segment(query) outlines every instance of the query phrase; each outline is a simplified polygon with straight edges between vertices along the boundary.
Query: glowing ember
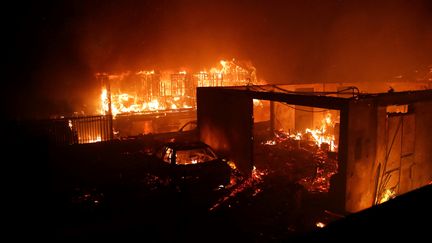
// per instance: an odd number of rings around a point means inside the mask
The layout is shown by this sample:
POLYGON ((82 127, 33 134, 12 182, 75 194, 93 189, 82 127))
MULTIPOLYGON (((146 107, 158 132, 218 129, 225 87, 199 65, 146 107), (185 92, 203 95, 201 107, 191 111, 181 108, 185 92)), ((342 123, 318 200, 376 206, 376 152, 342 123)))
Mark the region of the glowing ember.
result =
POLYGON ((262 144, 267 145, 276 145, 276 141, 272 140, 269 140, 264 143, 262 144))
POLYGON ((228 161, 227 163, 231 168, 232 170, 236 170, 237 168, 234 162, 232 161, 228 161))
POLYGON ((303 135, 299 132, 295 134, 290 134, 290 137, 296 140, 300 140, 302 136, 303 135))
POLYGON ((321 222, 317 222, 316 225, 318 228, 324 228, 326 225, 325 224, 321 222))
POLYGON ((264 152, 257 153, 268 157, 264 160, 270 160, 270 163, 264 163, 268 166, 272 165, 274 170, 280 170, 281 167, 288 165, 289 171, 293 170, 297 170, 303 174, 297 173, 295 176, 298 183, 302 185, 310 192, 328 192, 330 185, 330 179, 338 170, 337 147, 335 144, 335 137, 332 133, 334 132, 334 123, 329 112, 323 118, 321 122, 321 127, 316 129, 305 129, 304 133, 297 132, 291 133, 280 130, 274 132, 274 138, 270 139, 266 137, 260 143, 264 152))
POLYGON ((303 185, 308 191, 315 192, 328 192, 330 185, 330 179, 336 172, 337 174, 338 166, 337 161, 332 159, 328 158, 327 154, 322 151, 323 150, 319 150, 314 153, 313 158, 316 164, 315 172, 314 175, 303 178, 298 182, 303 185))
POLYGON ((262 171, 258 170, 257 169, 254 165, 253 168, 252 173, 252 177, 258 180, 262 180, 262 177, 266 175, 267 173, 266 171, 262 171))
POLYGON ((261 144, 268 145, 274 145, 289 138, 296 140, 300 140, 304 139, 305 135, 310 135, 313 140, 315 144, 322 148, 325 144, 329 145, 329 150, 333 152, 336 151, 338 146, 335 143, 335 135, 330 131, 333 131, 335 124, 332 119, 330 113, 327 113, 325 117, 321 121, 322 124, 320 128, 314 129, 307 128, 303 134, 299 132, 293 133, 284 132, 283 130, 278 131, 275 135, 277 140, 269 140, 261 144))
POLYGON ((101 142, 102 140, 100 135, 99 135, 97 136, 95 137, 97 138, 93 138, 89 136, 88 139, 88 143, 92 143, 101 142))
MULTIPOLYGON (((263 182, 263 177, 267 175, 269 171, 263 170, 259 170, 254 165, 251 177, 244 177, 240 175, 236 169, 232 170, 231 180, 231 184, 226 187, 231 190, 229 194, 216 202, 208 211, 212 211, 218 208, 224 204, 228 204, 228 207, 231 208, 230 200, 232 200, 245 191, 253 189, 252 195, 253 197, 257 195, 263 191, 257 186, 263 182)), ((232 169, 237 167, 235 165, 232 161, 230 165, 232 169)))
POLYGON ((380 204, 385 202, 395 197, 396 195, 395 191, 390 189, 386 189, 381 197, 381 198, 378 203, 380 204))

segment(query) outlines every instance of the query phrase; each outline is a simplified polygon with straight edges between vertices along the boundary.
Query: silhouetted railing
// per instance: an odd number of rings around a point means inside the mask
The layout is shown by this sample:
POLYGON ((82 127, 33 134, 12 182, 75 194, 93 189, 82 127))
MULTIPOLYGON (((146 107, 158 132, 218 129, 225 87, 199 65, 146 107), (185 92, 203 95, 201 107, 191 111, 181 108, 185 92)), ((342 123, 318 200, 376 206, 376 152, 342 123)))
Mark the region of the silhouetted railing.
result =
POLYGON ((91 143, 110 140, 113 138, 112 125, 112 116, 108 115, 102 115, 98 116, 76 117, 56 119, 50 121, 49 130, 50 136, 56 144, 80 144, 91 143))

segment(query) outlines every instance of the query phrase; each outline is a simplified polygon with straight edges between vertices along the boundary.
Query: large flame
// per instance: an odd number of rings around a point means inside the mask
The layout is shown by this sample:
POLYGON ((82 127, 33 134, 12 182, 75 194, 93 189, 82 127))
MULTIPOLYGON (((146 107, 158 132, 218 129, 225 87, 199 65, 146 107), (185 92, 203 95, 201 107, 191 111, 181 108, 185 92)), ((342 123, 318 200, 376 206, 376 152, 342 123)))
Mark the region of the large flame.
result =
MULTIPOLYGON (((327 113, 321 122, 321 127, 313 129, 307 127, 304 132, 299 132, 291 133, 283 131, 279 131, 280 134, 283 134, 283 137, 292 139, 296 140, 300 140, 304 139, 308 134, 313 140, 317 146, 321 147, 325 144, 329 146, 329 150, 333 152, 336 151, 338 147, 335 141, 335 136, 332 131, 334 131, 335 123, 330 113, 327 113)), ((262 143, 268 145, 276 145, 279 140, 283 139, 281 135, 276 134, 276 138, 262 143)))
POLYGON ((316 144, 321 147, 324 143, 329 145, 331 151, 335 151, 337 149, 337 145, 335 143, 335 135, 330 132, 330 128, 334 128, 335 125, 330 113, 327 113, 321 122, 321 127, 316 129, 311 129, 307 128, 304 132, 310 134, 313 138, 316 144))
POLYGON ((107 79, 101 90, 101 114, 108 114, 111 106, 111 112, 113 116, 123 113, 141 113, 164 110, 168 110, 187 109, 196 107, 195 96, 195 91, 196 87, 233 86, 239 86, 251 84, 257 84, 257 79, 255 73, 255 68, 249 65, 240 66, 234 59, 230 61, 221 60, 219 67, 214 67, 209 70, 202 70, 196 73, 188 73, 185 69, 178 72, 167 72, 158 73, 153 70, 149 71, 139 71, 134 74, 130 72, 107 75, 107 79), (106 89, 109 84, 110 92, 106 89))

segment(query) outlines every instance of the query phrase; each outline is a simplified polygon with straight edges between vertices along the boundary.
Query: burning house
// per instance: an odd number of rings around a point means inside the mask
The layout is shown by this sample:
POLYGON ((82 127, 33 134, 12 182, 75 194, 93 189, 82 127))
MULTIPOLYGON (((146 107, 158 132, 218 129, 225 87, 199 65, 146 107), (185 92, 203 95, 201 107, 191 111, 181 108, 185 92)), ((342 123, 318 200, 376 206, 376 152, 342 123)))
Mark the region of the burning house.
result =
POLYGON ((85 116, 61 116, 41 122, 42 130, 45 130, 56 144, 80 144, 107 141, 117 138, 121 138, 149 134, 176 132, 184 125, 196 120, 196 87, 242 86, 260 84, 257 78, 255 69, 251 64, 233 59, 229 61, 220 61, 219 66, 195 72, 179 71, 151 71, 126 72, 118 74, 97 73, 96 78, 101 86, 100 97, 95 98, 100 102, 100 108, 96 111, 97 115, 85 116))
POLYGON ((148 71, 128 72, 120 74, 97 73, 96 77, 100 82, 102 86, 101 95, 101 108, 100 113, 103 115, 113 115, 114 121, 114 129, 119 136, 123 137, 143 134, 169 132, 176 131, 183 125, 190 121, 196 120, 196 87, 242 86, 254 84, 258 84, 255 69, 252 65, 242 63, 234 59, 230 61, 220 61, 220 66, 194 73, 182 70, 177 72, 167 71, 148 71))
POLYGON ((201 140, 207 143, 236 162, 238 169, 249 174, 254 167, 268 168, 278 171, 295 171, 294 177, 310 191, 328 192, 337 211, 356 212, 427 184, 432 180, 432 157, 429 125, 432 121, 431 111, 432 97, 430 82, 418 83, 383 84, 372 86, 365 83, 347 84, 328 84, 284 85, 236 87, 200 87, 197 92, 198 110, 198 124, 201 140), (386 92, 389 86, 401 92, 392 91, 386 92), (366 89, 368 93, 359 92, 366 89))

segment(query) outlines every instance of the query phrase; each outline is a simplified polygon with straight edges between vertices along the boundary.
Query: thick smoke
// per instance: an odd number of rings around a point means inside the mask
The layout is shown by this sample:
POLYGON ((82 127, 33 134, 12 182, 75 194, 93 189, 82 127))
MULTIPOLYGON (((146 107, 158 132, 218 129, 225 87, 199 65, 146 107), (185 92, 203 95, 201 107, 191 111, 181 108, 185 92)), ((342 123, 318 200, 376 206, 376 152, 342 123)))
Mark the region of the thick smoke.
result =
POLYGON ((385 81, 401 75, 407 78, 415 78, 415 71, 421 72, 432 64, 432 6, 430 1, 411 1, 403 0, 381 1, 321 1, 317 0, 295 1, 180 1, 124 1, 40 2, 29 5, 10 6, 15 15, 7 20, 13 23, 8 29, 12 33, 8 50, 9 68, 8 78, 12 97, 18 105, 12 109, 14 114, 46 114, 93 110, 99 90, 99 85, 93 74, 97 72, 122 72, 127 70, 192 68, 198 69, 214 65, 222 58, 236 58, 240 60, 250 60, 256 67, 258 76, 271 83, 369 81, 376 82, 385 81))

